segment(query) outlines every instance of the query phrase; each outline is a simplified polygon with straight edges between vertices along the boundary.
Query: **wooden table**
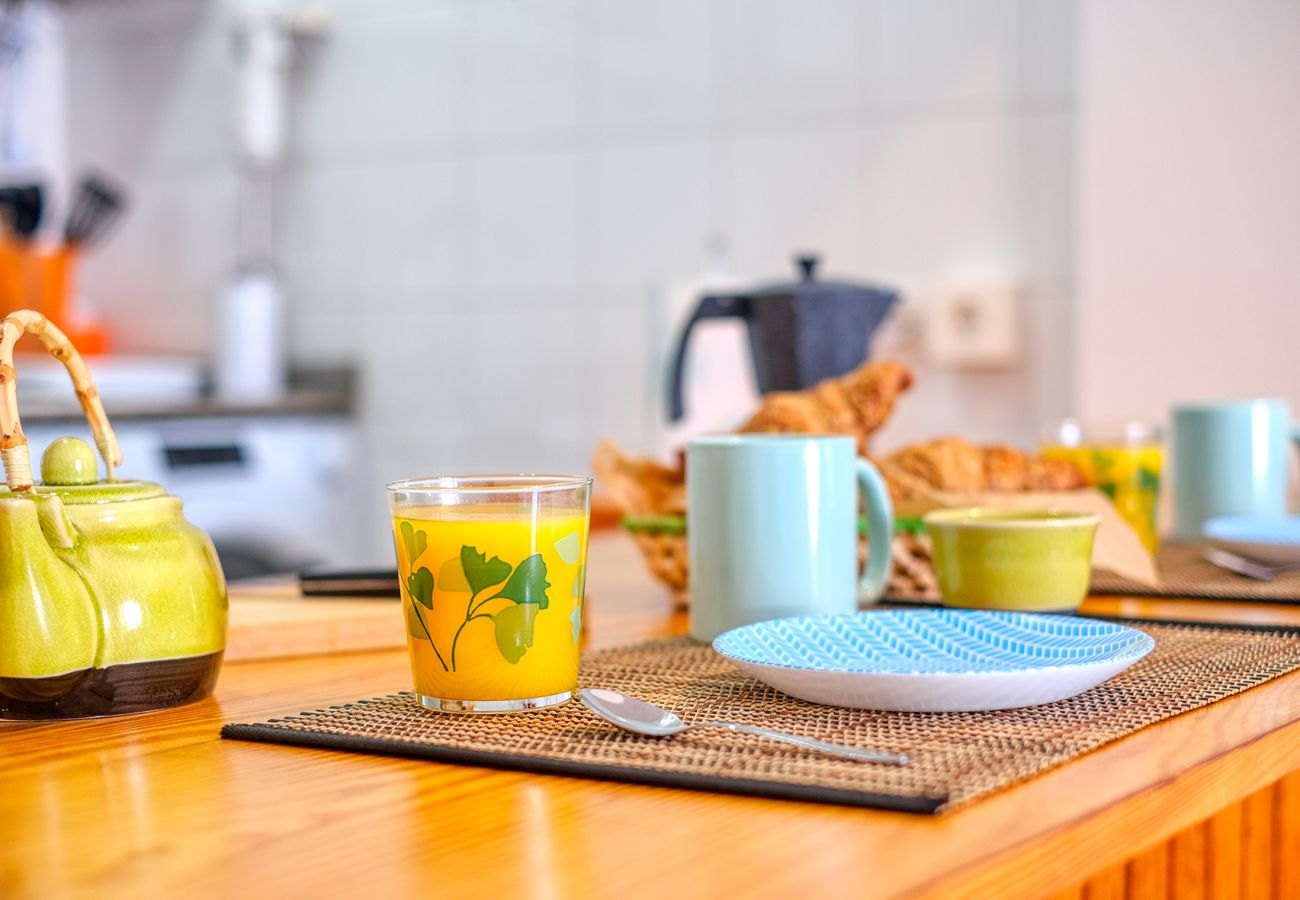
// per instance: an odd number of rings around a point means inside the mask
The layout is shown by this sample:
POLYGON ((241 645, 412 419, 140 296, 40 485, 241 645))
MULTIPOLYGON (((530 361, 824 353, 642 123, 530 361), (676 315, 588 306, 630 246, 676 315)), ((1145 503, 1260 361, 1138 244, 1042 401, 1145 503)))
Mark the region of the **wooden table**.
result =
MULTIPOLYGON (((473 897, 479 898, 847 896, 1300 897, 1300 674, 1294 674, 1130 736, 1050 773, 948 816, 931 817, 717 795, 219 740, 221 724, 277 716, 406 687, 405 652, 387 650, 228 664, 213 699, 176 710, 125 718, 64 724, 12 724, 0 727, 0 897, 120 896, 473 897)), ((622 536, 594 538, 590 554, 588 642, 593 648, 680 631, 684 626, 622 536)), ((1300 624, 1300 607, 1104 599, 1089 601, 1091 612, 1300 624)), ((394 603, 393 629, 403 628, 394 603)))

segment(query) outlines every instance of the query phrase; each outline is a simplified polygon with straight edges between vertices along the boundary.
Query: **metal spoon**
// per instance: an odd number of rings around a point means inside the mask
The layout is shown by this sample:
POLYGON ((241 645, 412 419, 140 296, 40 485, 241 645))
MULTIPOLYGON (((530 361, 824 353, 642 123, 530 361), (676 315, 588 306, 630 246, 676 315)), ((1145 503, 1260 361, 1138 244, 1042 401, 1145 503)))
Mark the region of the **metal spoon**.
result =
POLYGON ((670 737, 694 728, 720 728, 773 739, 828 754, 864 762, 874 762, 900 766, 910 763, 910 757, 876 750, 855 748, 745 724, 713 721, 688 725, 671 712, 641 700, 613 691, 601 689, 583 689, 578 692, 581 702, 596 715, 617 726, 636 733, 653 737, 670 737))
POLYGON ((1300 564, 1270 565, 1259 563, 1232 552, 1220 549, 1209 549, 1203 553, 1203 558, 1217 567, 1261 581, 1270 581, 1277 575, 1290 570, 1300 568, 1300 564))

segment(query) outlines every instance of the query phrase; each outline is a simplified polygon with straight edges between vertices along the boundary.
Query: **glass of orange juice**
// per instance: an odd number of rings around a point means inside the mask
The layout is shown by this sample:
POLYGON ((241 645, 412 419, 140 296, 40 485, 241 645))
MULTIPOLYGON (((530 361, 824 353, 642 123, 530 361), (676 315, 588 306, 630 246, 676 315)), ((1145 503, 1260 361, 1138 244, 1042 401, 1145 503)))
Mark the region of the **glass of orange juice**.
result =
POLYGON ((519 476, 451 476, 399 481, 388 485, 403 609, 416 696, 424 707, 445 712, 500 713, 551 707, 569 701, 576 687, 588 541, 590 477, 523 475, 519 476))
POLYGON ((1043 457, 1068 461, 1081 470, 1089 484, 1108 496, 1119 514, 1134 530, 1148 551, 1154 553, 1158 549, 1157 512, 1164 457, 1162 434, 1158 426, 1150 422, 1134 421, 1107 423, 1084 423, 1074 419, 1068 419, 1049 426, 1042 431, 1039 451, 1043 457))

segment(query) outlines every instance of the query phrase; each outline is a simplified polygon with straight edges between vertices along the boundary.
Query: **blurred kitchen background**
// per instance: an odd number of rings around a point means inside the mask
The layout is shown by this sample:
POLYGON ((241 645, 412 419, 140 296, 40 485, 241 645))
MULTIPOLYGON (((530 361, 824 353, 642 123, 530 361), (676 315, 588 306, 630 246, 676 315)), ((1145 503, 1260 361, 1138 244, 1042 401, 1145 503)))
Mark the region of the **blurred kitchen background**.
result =
MULTIPOLYGON (((0 43, 0 172, 5 182, 41 181, 47 195, 45 239, 53 239, 83 172, 102 172, 126 197, 121 219, 78 261, 74 308, 105 331, 113 353, 91 369, 112 374, 112 358, 131 361, 103 392, 124 439, 127 473, 169 482, 241 574, 316 559, 383 562, 389 551, 382 483, 417 474, 500 470, 584 471, 602 434, 634 450, 665 453, 690 429, 720 428, 752 404, 753 383, 735 322, 702 330, 689 356, 687 431, 665 423, 665 369, 681 322, 703 289, 793 281, 795 254, 818 254, 818 275, 894 288, 901 296, 870 351, 914 366, 918 385, 879 439, 882 447, 946 433, 1031 447, 1043 422, 1064 416, 1163 418, 1172 399, 1264 394, 1300 396, 1300 3, 1286 0, 340 0, 272 3, 229 0, 31 0, 6 4, 0 43), (290 387, 273 400, 195 399, 230 340, 230 303, 259 304, 262 290, 283 302, 290 387)), ((76 425, 55 403, 59 388, 25 402, 34 444, 76 425)), ((263 328, 235 327, 256 357, 263 328)))

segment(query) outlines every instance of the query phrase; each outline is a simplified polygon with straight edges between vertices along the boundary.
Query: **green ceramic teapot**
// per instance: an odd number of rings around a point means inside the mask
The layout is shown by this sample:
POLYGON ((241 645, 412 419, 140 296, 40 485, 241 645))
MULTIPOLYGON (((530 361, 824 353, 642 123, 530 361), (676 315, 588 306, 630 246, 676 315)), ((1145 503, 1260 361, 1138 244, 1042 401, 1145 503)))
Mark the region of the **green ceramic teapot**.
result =
POLYGON ((117 442, 85 364, 63 334, 40 314, 22 310, 0 321, 0 452, 8 489, 0 492, 0 719, 68 718, 126 713, 177 705, 208 695, 215 683, 225 643, 228 604, 224 578, 210 538, 183 518, 181 501, 156 484, 117 480, 113 475, 121 460, 117 442), (33 484, 29 450, 17 413, 13 346, 24 333, 34 334, 67 367, 107 470, 99 480, 94 449, 76 438, 61 438, 46 449, 41 466, 41 483, 33 484))

